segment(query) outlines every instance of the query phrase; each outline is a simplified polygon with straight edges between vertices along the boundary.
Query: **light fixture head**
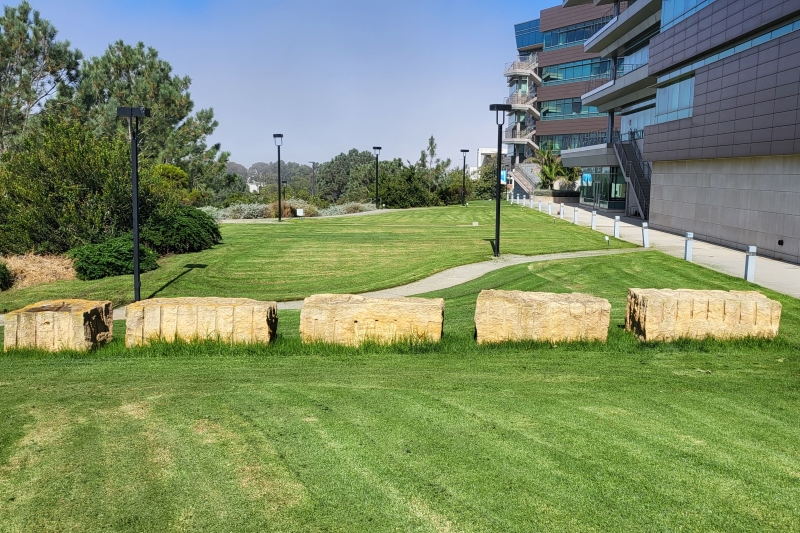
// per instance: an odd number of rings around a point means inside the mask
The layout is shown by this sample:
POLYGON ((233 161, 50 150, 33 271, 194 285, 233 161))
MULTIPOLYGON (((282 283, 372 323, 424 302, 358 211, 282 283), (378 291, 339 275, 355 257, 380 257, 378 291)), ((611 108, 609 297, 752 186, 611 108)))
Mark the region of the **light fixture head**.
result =
POLYGON ((283 139, 284 135, 282 134, 274 134, 273 136, 275 143, 276 146, 281 146, 283 143, 283 139))
POLYGON ((376 156, 380 155, 382 148, 378 146, 377 147, 373 147, 373 151, 376 156))
POLYGON ((469 154, 469 150, 467 149, 462 149, 461 152, 465 157, 468 152, 469 154))
POLYGON ((142 118, 151 116, 151 109, 141 106, 139 107, 117 107, 117 116, 120 117, 132 118, 135 117, 142 118))

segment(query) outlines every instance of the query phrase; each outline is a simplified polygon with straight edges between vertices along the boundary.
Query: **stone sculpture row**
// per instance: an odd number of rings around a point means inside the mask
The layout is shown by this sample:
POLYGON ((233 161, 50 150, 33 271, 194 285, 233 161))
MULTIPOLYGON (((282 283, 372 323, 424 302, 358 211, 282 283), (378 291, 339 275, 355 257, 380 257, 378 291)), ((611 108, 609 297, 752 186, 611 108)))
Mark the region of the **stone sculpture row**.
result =
MULTIPOLYGON (((649 289, 629 289, 625 327, 643 341, 671 341, 683 338, 704 339, 774 338, 778 334, 782 305, 756 292, 649 289)), ((607 342, 612 307, 608 300, 580 293, 562 294, 515 291, 483 290, 477 298, 475 315, 476 342, 481 344, 528 340, 554 343, 584 341, 607 342)), ((443 332, 445 303, 443 299, 407 298, 378 299, 361 296, 324 294, 312 296, 304 301, 300 319, 300 334, 304 343, 322 342, 356 347, 366 342, 386 344, 402 341, 440 342, 443 332)), ((126 347, 144 346, 154 340, 172 341, 217 340, 230 343, 267 344, 275 339, 278 323, 276 303, 234 298, 176 298, 146 300, 129 305, 126 310, 126 347)), ((60 300, 41 302, 7 314, 4 339, 4 349, 35 348, 49 351, 70 350, 85 351, 113 339, 113 316, 111 303, 80 300, 60 300)))

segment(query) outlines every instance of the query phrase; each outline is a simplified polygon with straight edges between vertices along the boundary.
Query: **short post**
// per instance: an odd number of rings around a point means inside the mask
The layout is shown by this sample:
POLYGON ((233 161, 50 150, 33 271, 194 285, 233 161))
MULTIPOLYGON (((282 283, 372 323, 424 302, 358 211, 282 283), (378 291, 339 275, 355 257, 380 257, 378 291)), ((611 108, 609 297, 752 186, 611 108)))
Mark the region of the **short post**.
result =
POLYGON ((592 230, 596 230, 597 228, 596 219, 597 221, 597 212, 593 210, 592 213, 591 224, 591 228, 592 230))
POLYGON ((649 236, 649 226, 647 222, 642 223, 642 230, 643 246, 644 248, 648 248, 650 247, 649 236))
POLYGON ((516 193, 514 196, 514 199, 512 203, 518 203, 519 197, 518 193, 517 195, 516 193))
POLYGON ((692 232, 687 232, 686 235, 685 248, 685 252, 684 259, 687 261, 692 262, 693 258, 693 240, 694 240, 692 232))
POLYGON ((542 201, 540 201, 542 200, 538 201, 538 211, 541 212, 542 212, 542 201))
POLYGON ((550 202, 548 202, 548 215, 551 215, 552 217, 552 203, 550 202))
POLYGON ((620 236, 620 220, 621 220, 620 216, 615 216, 614 225, 614 232, 613 234, 615 238, 619 238, 620 236))
POLYGON ((745 279, 749 282, 755 282, 755 271, 757 251, 757 246, 748 246, 746 254, 745 279))
POLYGON ((564 203, 561 203, 560 206, 560 218, 563 219, 564 219, 564 211, 565 211, 564 207, 564 203))
POLYGON ((578 208, 576 207, 574 207, 573 218, 573 222, 576 226, 578 223, 578 208))

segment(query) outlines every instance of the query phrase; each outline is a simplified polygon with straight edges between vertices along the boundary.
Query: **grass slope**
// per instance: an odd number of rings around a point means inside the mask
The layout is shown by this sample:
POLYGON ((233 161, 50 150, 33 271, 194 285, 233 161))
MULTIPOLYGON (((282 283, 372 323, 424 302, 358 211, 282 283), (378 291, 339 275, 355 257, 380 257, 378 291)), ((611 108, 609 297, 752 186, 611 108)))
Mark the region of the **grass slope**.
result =
MULTIPOLYGON (((163 258, 159 269, 142 275, 142 294, 143 298, 189 296, 246 297, 263 300, 285 301, 303 298, 319 292, 363 292, 393 287, 421 279, 448 268, 491 259, 491 245, 484 240, 494 237, 494 206, 489 202, 478 202, 466 208, 454 207, 412 210, 356 217, 296 220, 282 224, 222 225, 224 243, 207 251, 163 258), (472 221, 480 222, 480 227, 472 227, 472 221)), ((531 255, 606 248, 604 235, 526 208, 504 204, 501 249, 503 253, 531 255)), ((0 293, 0 314, 46 299, 75 298, 111 301, 118 306, 133 301, 132 276, 121 276, 91 282, 67 281, 0 293)), ((613 240, 611 246, 616 248, 631 247, 627 242, 613 240)))
POLYGON ((800 301, 762 291, 785 304, 781 332, 777 341, 642 343, 621 329, 627 287, 753 289, 748 283, 652 251, 638 254, 513 266, 436 295, 446 297, 446 336, 441 346, 366 347, 358 350, 299 344, 297 312, 281 312, 280 338, 273 346, 163 345, 126 352, 120 340, 92 354, 55 356, 25 352, 0 357, 0 531, 365 531, 475 532, 580 531, 799 531, 800 520, 800 301), (485 288, 588 292, 611 299, 614 311, 609 344, 540 345, 523 343, 478 348, 471 339, 476 293, 485 288))

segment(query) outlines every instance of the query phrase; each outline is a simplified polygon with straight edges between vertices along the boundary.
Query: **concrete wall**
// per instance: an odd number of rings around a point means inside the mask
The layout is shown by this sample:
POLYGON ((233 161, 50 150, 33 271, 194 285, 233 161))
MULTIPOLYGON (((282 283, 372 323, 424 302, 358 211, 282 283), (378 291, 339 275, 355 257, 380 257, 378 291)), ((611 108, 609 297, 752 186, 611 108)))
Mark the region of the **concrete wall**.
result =
POLYGON ((694 232, 697 239, 742 249, 749 245, 757 245, 759 254, 800 264, 800 156, 782 156, 654 162, 653 167, 650 219, 651 227, 679 233, 694 232), (784 240, 783 246, 778 245, 778 240, 784 240))

